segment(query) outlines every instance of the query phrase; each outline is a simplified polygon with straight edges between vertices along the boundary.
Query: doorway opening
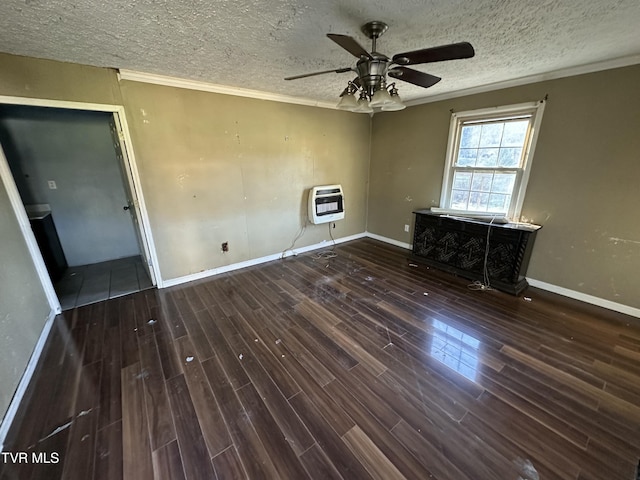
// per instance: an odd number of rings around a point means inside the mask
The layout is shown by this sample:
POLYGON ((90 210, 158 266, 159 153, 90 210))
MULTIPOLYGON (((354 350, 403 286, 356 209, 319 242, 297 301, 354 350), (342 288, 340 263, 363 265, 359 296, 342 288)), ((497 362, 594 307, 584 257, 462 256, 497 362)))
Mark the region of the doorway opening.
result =
POLYGON ((65 310, 156 286, 155 255, 147 225, 146 214, 137 183, 137 173, 125 141, 126 123, 121 107, 100 106, 96 109, 74 104, 72 109, 42 101, 48 105, 24 105, 15 100, 8 104, 0 101, 0 143, 6 167, 2 173, 4 182, 15 186, 12 202, 17 215, 26 217, 22 223, 29 223, 23 232, 32 252, 39 274, 54 310, 65 310))

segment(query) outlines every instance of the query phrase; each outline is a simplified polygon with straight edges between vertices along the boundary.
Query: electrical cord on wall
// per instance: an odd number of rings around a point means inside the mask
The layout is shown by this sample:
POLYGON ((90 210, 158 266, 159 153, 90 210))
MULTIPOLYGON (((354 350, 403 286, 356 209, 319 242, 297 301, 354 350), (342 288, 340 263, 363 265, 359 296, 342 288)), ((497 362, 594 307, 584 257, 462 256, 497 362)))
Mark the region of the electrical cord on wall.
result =
POLYGON ((286 252, 291 251, 293 256, 297 256, 297 251, 296 253, 293 249, 295 245, 295 244, 303 235, 305 233, 308 221, 307 222, 306 216, 300 229, 294 238, 290 246, 284 250, 282 251, 280 259, 284 259, 286 255, 286 252))
POLYGON ((332 241, 332 246, 330 250, 325 250, 318 252, 311 257, 314 259, 328 259, 337 257, 337 253, 335 253, 336 242, 332 234, 331 229, 332 224, 335 225, 332 221, 328 223, 329 229, 329 234, 332 241))
POLYGON ((488 260, 490 245, 490 236, 492 225, 496 217, 494 214, 491 219, 488 228, 487 232, 485 249, 483 265, 483 282, 475 281, 468 285, 468 288, 472 290, 494 290, 490 285, 490 281, 488 269, 488 260))
POLYGON ((333 247, 332 245, 332 250, 334 250, 336 246, 336 243, 334 238, 332 234, 332 230, 331 225, 333 224, 333 228, 335 228, 335 223, 330 223, 329 224, 329 234, 332 241, 333 247))

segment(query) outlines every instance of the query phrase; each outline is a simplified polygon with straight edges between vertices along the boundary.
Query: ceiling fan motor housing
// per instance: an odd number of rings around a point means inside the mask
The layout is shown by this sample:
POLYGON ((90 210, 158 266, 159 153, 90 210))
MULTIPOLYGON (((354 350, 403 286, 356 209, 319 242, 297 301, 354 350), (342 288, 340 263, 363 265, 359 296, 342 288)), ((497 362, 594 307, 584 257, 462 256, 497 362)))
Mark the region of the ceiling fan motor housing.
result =
POLYGON ((362 58, 357 63, 356 67, 359 79, 362 85, 368 87, 367 89, 371 92, 376 87, 385 81, 388 67, 390 62, 389 58, 382 54, 375 52, 371 52, 371 58, 362 58))

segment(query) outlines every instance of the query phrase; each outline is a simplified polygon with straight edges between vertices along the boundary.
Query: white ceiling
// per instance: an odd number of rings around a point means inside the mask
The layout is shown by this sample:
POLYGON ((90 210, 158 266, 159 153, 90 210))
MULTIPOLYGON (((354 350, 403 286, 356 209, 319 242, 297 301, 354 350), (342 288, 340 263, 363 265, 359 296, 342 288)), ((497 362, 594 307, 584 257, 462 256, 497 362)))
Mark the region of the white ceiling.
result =
POLYGON ((425 89, 398 81, 400 93, 404 100, 416 100, 528 77, 591 64, 620 65, 640 63, 640 0, 589 0, 413 0, 392 2, 376 0, 60 0, 3 0, 0 4, 0 52, 164 75, 303 98, 314 101, 335 101, 354 73, 330 74, 292 81, 282 80, 286 76, 355 65, 356 59, 326 37, 325 33, 339 33, 353 36, 369 51, 371 42, 360 32, 360 26, 371 19, 389 23, 389 30, 378 40, 378 51, 387 55, 461 41, 471 42, 477 52, 475 58, 422 65, 415 68, 444 78, 437 86, 425 89))

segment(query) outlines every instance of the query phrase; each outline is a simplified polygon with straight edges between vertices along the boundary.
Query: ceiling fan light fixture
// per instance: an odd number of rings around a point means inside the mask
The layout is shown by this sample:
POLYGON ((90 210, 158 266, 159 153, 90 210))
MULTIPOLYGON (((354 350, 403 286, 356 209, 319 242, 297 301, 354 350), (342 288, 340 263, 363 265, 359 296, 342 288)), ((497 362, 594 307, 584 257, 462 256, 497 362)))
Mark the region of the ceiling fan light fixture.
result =
POLYGON ((371 108, 369 101, 365 93, 363 92, 362 92, 358 101, 357 102, 357 108, 353 110, 353 112, 360 113, 373 113, 373 108, 371 108))
POLYGON ((397 111, 405 109, 406 105, 402 101, 398 93, 398 91, 395 87, 395 84, 391 84, 389 87, 389 95, 392 102, 381 107, 381 110, 386 111, 397 111))
POLYGON ((383 107, 387 105, 391 105, 395 103, 387 89, 382 87, 375 91, 371 99, 370 106, 373 107, 383 107))
POLYGON ((383 111, 397 111, 405 109, 406 107, 402 101, 396 95, 395 99, 396 98, 392 104, 381 107, 382 112, 383 111))
POLYGON ((340 100, 337 105, 337 108, 341 110, 354 111, 358 108, 358 102, 355 97, 353 93, 346 93, 341 96, 340 100))

